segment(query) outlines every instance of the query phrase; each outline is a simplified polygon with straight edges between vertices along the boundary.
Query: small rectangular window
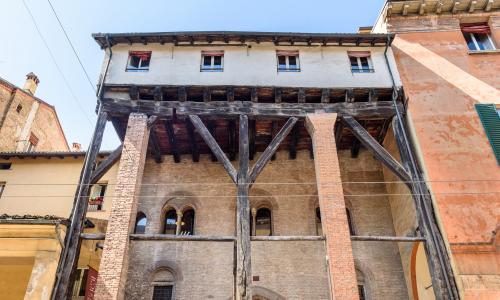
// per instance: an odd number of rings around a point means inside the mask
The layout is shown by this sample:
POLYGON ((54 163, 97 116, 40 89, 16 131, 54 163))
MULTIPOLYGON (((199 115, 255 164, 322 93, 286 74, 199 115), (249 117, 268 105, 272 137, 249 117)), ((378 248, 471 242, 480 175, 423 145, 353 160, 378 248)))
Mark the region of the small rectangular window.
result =
POLYGON ((0 170, 10 170, 11 168, 12 163, 0 163, 0 170))
POLYGON ((166 286, 154 286, 153 295, 153 300, 171 300, 172 298, 173 291, 173 287, 168 285, 164 285, 166 286))
POLYGON ((223 70, 223 65, 224 51, 202 51, 202 58, 201 71, 216 72, 222 72, 223 70))
POLYGON ((461 29, 467 44, 469 50, 474 51, 496 50, 495 46, 491 37, 491 31, 489 25, 486 23, 475 23, 471 24, 462 24, 461 29))
POLYGON ((368 51, 348 51, 348 55, 352 72, 355 73, 369 73, 374 72, 374 70, 371 59, 371 53, 368 51))
POLYGON ((92 187, 92 192, 91 196, 89 200, 89 205, 88 210, 91 211, 101 211, 103 207, 104 198, 107 187, 107 183, 99 183, 101 184, 97 184, 92 187))
POLYGON ((6 183, 4 182, 0 182, 0 199, 2 196, 3 192, 5 188, 6 183))
POLYGON ((297 51, 277 51, 277 66, 278 72, 296 72, 300 71, 299 58, 299 52, 297 51))
POLYGON ((129 57, 127 65, 126 71, 148 71, 149 69, 151 57, 151 51, 132 51, 129 53, 129 57))

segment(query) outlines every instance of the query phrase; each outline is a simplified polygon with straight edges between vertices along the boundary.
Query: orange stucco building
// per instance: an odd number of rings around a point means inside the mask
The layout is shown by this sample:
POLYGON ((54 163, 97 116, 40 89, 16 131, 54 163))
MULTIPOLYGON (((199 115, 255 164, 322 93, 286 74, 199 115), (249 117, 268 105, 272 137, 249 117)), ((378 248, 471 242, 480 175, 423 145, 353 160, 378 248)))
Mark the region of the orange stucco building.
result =
POLYGON ((425 177, 431 192, 438 221, 450 252, 457 285, 463 299, 500 299, 500 251, 498 239, 498 231, 500 224, 500 162, 499 141, 500 115, 495 113, 500 107, 500 1, 388 1, 373 29, 374 32, 387 32, 397 34, 392 46, 408 103, 407 119, 425 177))

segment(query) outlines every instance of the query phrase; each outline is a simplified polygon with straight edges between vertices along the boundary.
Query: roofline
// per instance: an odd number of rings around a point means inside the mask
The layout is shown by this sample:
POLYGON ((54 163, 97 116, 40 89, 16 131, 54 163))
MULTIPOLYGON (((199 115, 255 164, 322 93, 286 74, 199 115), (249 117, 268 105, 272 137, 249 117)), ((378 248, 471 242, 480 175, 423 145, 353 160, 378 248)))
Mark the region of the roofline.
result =
MULTIPOLYGON (((12 158, 17 158, 21 159, 28 158, 33 158, 33 159, 41 157, 42 158, 51 158, 56 157, 62 159, 70 157, 77 158, 83 157, 87 154, 85 151, 60 151, 56 152, 0 152, 0 159, 8 160, 12 158)), ((98 155, 102 158, 110 155, 112 151, 101 151, 98 155)))
POLYGON ((179 31, 175 32, 143 32, 121 33, 95 33, 91 35, 101 47, 106 48, 106 36, 110 39, 112 45, 119 43, 165 43, 190 42, 199 41, 211 43, 214 39, 229 43, 229 41, 237 41, 244 42, 251 41, 259 43, 260 41, 265 42, 280 42, 284 43, 292 41, 295 42, 304 42, 311 43, 311 39, 315 43, 320 43, 329 40, 339 41, 349 39, 354 41, 359 40, 366 42, 377 40, 379 44, 385 45, 388 39, 391 40, 394 36, 390 34, 376 34, 368 33, 364 34, 354 33, 310 33, 288 32, 266 32, 244 31, 179 31))

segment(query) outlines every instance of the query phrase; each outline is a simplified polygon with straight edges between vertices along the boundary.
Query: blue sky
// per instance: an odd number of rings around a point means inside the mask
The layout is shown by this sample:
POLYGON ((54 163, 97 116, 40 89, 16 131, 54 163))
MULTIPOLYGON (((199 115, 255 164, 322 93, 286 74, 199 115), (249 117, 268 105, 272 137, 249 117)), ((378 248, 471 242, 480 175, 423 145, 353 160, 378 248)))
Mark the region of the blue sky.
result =
MULTIPOLYGON (((51 1, 93 82, 97 82, 104 54, 91 37, 92 32, 126 32, 224 30, 255 31, 315 32, 356 32, 358 26, 372 26, 385 0, 370 0, 318 1, 236 0, 131 1, 127 0, 51 0, 51 1)), ((0 34, 2 41, 0 48, 0 76, 22 88, 27 73, 32 72, 38 75, 41 81, 36 95, 55 106, 69 143, 79 142, 86 148, 91 136, 95 120, 96 97, 68 44, 46 0, 24 0, 32 12, 42 33, 54 55, 75 96, 68 89, 38 34, 28 13, 21 0, 9 0, 2 4, 3 15, 0 19, 0 34)), ((103 143, 102 149, 113 149, 119 143, 112 126, 108 124, 103 143)))

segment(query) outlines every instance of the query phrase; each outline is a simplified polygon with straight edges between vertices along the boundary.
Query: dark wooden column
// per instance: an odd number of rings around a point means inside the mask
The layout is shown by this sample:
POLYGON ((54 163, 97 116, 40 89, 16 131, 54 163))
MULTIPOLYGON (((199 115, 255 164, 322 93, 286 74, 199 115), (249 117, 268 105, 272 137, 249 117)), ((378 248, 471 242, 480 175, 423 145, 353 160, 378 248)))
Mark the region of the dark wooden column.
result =
POLYGON ((236 227, 236 249, 237 253, 236 272, 236 299, 240 299, 251 300, 252 298, 250 286, 251 286, 251 258, 250 229, 250 222, 249 218, 250 214, 249 195, 250 182, 249 177, 249 141, 248 118, 246 115, 241 115, 239 125, 239 168, 237 178, 237 201, 236 218, 237 222, 236 227))
POLYGON ((460 299, 447 249, 445 245, 443 236, 438 226, 434 212, 431 195, 419 166, 416 160, 411 142, 407 135, 405 126, 402 119, 395 117, 392 122, 395 139, 397 143, 403 165, 409 172, 411 176, 411 182, 410 187, 413 197, 415 205, 418 224, 421 234, 425 239, 425 244, 426 255, 430 271, 435 297, 438 300, 451 299, 460 299))
POLYGON ((99 111, 98 117, 94 132, 87 152, 84 161, 79 181, 75 195, 73 208, 70 217, 70 226, 66 234, 65 240, 59 263, 54 288, 52 294, 52 300, 70 299, 74 280, 74 271, 76 268, 80 251, 81 240, 80 236, 83 231, 84 221, 88 205, 88 200, 90 193, 92 176, 96 163, 96 159, 98 155, 100 148, 107 119, 107 112, 99 111))

